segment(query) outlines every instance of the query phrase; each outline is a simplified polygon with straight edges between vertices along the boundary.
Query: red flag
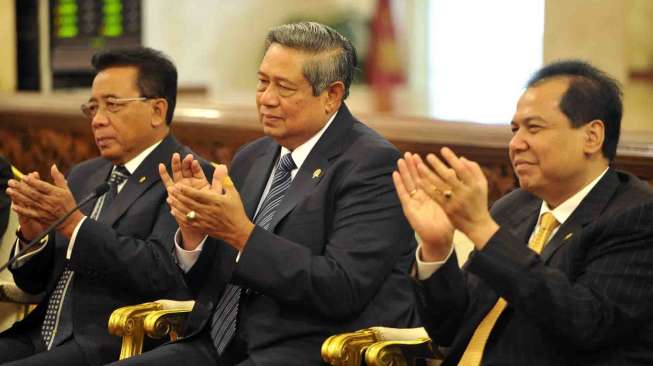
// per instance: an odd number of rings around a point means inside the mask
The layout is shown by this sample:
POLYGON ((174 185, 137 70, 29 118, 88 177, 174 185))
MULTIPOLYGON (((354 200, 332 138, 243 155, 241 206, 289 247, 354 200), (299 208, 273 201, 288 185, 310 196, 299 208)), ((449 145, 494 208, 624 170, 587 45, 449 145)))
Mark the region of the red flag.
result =
POLYGON ((390 6, 390 0, 378 0, 376 11, 371 22, 370 43, 366 66, 366 71, 367 81, 373 89, 383 92, 389 92, 395 86, 404 82, 404 74, 403 69, 399 55, 391 13, 390 6))

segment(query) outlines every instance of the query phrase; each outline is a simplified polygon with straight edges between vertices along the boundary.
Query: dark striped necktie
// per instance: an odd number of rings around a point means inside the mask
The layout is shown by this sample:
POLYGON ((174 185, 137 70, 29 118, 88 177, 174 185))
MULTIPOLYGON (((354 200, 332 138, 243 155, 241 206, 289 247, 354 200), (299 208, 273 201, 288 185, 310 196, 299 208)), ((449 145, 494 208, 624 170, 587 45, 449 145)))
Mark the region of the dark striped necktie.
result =
MULTIPOLYGON (((49 299, 44 320, 41 329, 41 336, 48 350, 62 343, 71 336, 73 332, 72 321, 72 306, 70 296, 66 296, 72 287, 73 283, 74 272, 68 268, 66 263, 64 271, 60 277, 54 290, 49 299)), ((130 174, 124 166, 115 166, 109 178, 110 189, 97 200, 91 213, 90 219, 97 220, 103 211, 103 208, 109 207, 116 195, 118 186, 128 178, 130 174)))
MULTIPOLYGON (((236 330, 238 309, 242 288, 231 284, 227 284, 223 295, 215 309, 213 316, 211 330, 211 335, 218 354, 222 355, 225 349, 234 337, 236 330)), ((291 171, 296 168, 295 164, 290 153, 286 153, 280 160, 275 171, 272 183, 270 189, 253 222, 267 231, 278 207, 291 183, 291 171)))

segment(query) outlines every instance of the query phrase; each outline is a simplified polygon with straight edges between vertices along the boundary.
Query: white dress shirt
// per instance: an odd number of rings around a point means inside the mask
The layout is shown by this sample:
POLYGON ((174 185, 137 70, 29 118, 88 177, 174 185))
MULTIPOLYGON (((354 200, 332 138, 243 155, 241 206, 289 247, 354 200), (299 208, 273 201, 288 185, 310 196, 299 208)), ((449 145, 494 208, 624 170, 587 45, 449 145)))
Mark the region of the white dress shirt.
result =
MULTIPOLYGON (((335 118, 337 112, 336 111, 322 128, 308 140, 296 148, 292 152, 285 147, 281 146, 281 151, 277 160, 271 172, 260 200, 255 212, 258 213, 261 206, 270 189, 279 160, 281 157, 290 152, 294 162, 297 167, 291 171, 291 180, 293 179, 312 150, 326 130, 331 124, 335 118)), ((188 272, 196 262, 200 254, 207 237, 206 236, 198 246, 193 250, 186 250, 180 245, 181 239, 180 230, 178 230, 175 236, 175 251, 178 261, 179 266, 183 271, 188 272)), ((237 263, 240 258, 241 252, 239 252, 236 258, 237 263)))

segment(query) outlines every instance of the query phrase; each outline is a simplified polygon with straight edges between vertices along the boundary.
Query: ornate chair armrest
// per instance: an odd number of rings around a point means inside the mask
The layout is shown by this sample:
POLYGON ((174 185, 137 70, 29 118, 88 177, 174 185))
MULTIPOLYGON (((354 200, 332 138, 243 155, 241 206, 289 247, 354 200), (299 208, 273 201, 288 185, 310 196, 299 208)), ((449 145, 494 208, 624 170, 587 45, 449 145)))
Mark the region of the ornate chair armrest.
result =
MULTIPOLYGON (((149 329, 151 321, 147 320, 150 315, 156 315, 159 311, 172 313, 179 312, 190 312, 195 302, 193 301, 157 300, 157 301, 145 303, 137 305, 122 307, 114 311, 110 317, 108 326, 110 334, 122 337, 122 345, 121 349, 120 360, 125 359, 140 354, 142 351, 144 337, 146 330, 148 335, 153 334, 149 329)), ((164 334, 171 334, 171 338, 176 339, 181 327, 181 321, 175 321, 171 327, 175 332, 168 332, 164 334)), ((158 323, 154 320, 154 326, 158 323)))
POLYGON ((423 327, 411 328, 403 328, 381 327, 370 327, 369 330, 373 331, 376 335, 377 341, 413 341, 419 339, 430 339, 429 335, 423 327))
POLYGON ((331 336, 324 341, 321 348, 321 355, 323 360, 330 365, 339 366, 359 366, 363 358, 364 352, 367 347, 377 341, 377 334, 371 329, 363 329, 358 331, 349 333, 344 333, 331 336))
POLYGON ((419 338, 414 340, 394 341, 380 341, 373 344, 368 347, 365 353, 365 365, 372 366, 410 365, 414 365, 414 360, 419 359, 430 360, 442 360, 443 357, 436 348, 434 349, 430 338, 419 338))
POLYGON ((144 329, 147 335, 151 338, 159 339, 168 335, 171 341, 175 341, 180 335, 187 317, 192 310, 195 302, 191 300, 189 301, 181 301, 161 300, 157 302, 162 304, 162 309, 150 312, 144 319, 144 329))
POLYGON ((110 334, 122 337, 122 345, 121 349, 120 360, 128 358, 141 353, 142 349, 144 336, 143 325, 143 319, 149 312, 160 309, 162 305, 155 302, 150 302, 146 303, 122 307, 114 310, 109 319, 108 328, 110 334))
POLYGON ((331 365, 338 366, 359 366, 364 359, 368 365, 407 365, 406 360, 437 358, 441 356, 438 352, 434 351, 429 337, 424 328, 402 328, 372 327, 354 332, 335 335, 328 338, 322 345, 321 354, 324 361, 331 365))
POLYGON ((5 302, 10 302, 22 304, 37 304, 44 299, 44 293, 36 294, 30 294, 22 290, 12 282, 0 282, 0 301, 5 302))

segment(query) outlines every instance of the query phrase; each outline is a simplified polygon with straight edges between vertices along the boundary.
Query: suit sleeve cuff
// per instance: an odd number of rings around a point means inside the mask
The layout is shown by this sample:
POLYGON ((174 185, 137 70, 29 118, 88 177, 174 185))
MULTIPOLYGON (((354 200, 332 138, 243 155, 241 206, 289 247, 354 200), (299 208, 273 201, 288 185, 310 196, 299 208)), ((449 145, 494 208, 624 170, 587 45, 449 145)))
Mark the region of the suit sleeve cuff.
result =
MULTIPOLYGON (((25 264, 28 260, 40 252, 45 248, 47 244, 49 239, 49 235, 46 235, 39 243, 35 248, 19 257, 15 261, 12 268, 18 268, 25 264)), ((28 243, 22 240, 17 236, 14 247, 13 252, 13 256, 17 256, 22 248, 28 243)), ((20 228, 18 228, 17 233, 20 232, 20 228)))
POLYGON ((449 253, 445 259, 441 261, 431 262, 426 262, 421 259, 421 255, 422 241, 419 235, 415 234, 415 236, 418 246, 415 252, 416 260, 412 271, 413 277, 419 280, 426 280, 449 260, 454 251, 454 245, 451 246, 449 253))
POLYGON ((198 246, 193 250, 185 250, 181 245, 182 239, 180 230, 178 229, 174 236, 175 248, 175 254, 178 261, 179 267, 186 273, 194 266, 198 259, 201 253, 204 244, 209 236, 205 236, 198 246))

